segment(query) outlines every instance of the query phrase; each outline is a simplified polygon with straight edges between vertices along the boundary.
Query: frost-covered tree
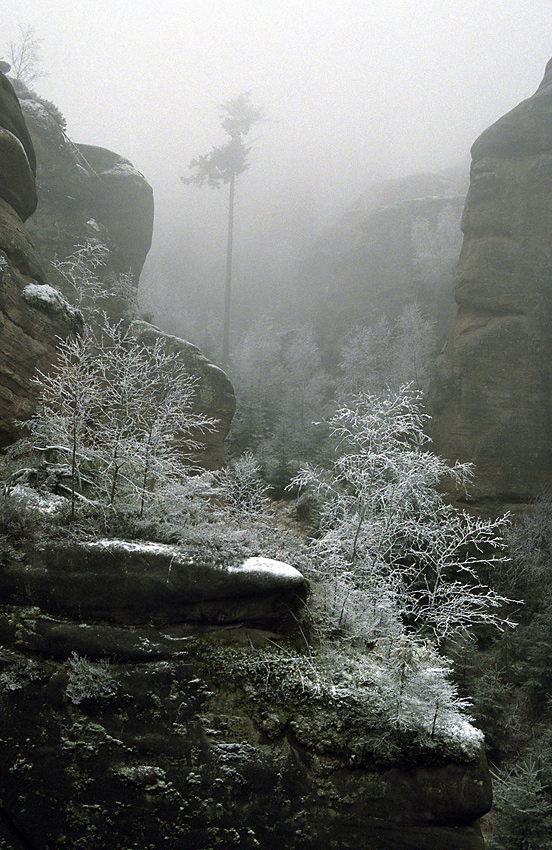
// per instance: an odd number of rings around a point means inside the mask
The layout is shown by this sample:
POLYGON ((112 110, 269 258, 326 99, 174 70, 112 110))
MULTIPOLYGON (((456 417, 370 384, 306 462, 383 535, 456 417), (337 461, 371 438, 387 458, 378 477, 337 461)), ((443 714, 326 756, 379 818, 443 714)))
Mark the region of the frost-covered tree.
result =
POLYGON ((41 51, 42 39, 37 37, 35 29, 32 25, 23 26, 19 24, 19 35, 17 41, 11 41, 9 47, 9 59, 11 67, 11 74, 16 81, 28 86, 44 74, 41 68, 41 51))
POLYGON ((550 850, 552 846, 552 805, 535 758, 528 758, 508 773, 499 774, 495 778, 495 793, 493 822, 494 828, 487 842, 489 850, 550 850))
POLYGON ((341 360, 341 380, 339 388, 342 398, 347 399, 361 392, 378 392, 390 387, 396 389, 407 383, 418 389, 427 390, 434 346, 433 323, 425 318, 418 304, 414 303, 407 306, 392 325, 385 317, 369 327, 355 327, 343 345, 341 360))
POLYGON ((425 318, 418 304, 414 302, 406 307, 396 321, 393 344, 391 350, 394 378, 394 385, 398 386, 410 383, 414 388, 426 391, 429 383, 431 368, 433 364, 434 338, 434 323, 425 318))
POLYGON ((32 437, 42 443, 43 451, 53 447, 70 461, 70 482, 71 516, 75 516, 76 493, 81 483, 81 469, 83 464, 90 465, 93 459, 93 429, 91 424, 98 415, 101 405, 102 393, 98 368, 96 340, 90 329, 86 326, 80 336, 60 341, 57 351, 57 365, 55 370, 48 374, 39 372, 35 379, 39 394, 38 408, 29 425, 32 437))
POLYGON ((354 405, 344 405, 333 415, 330 425, 336 455, 329 470, 306 466, 293 481, 296 486, 312 489, 321 501, 321 535, 312 545, 319 571, 336 589, 335 599, 328 596, 333 617, 372 638, 377 630, 379 612, 397 612, 402 623, 415 633, 432 634, 437 641, 473 624, 482 622, 501 625, 504 599, 480 582, 479 569, 502 560, 502 522, 475 518, 455 508, 443 498, 440 487, 447 480, 460 487, 470 478, 470 466, 458 463, 451 466, 429 449, 424 427, 428 417, 420 411, 420 394, 405 387, 379 395, 359 395, 354 405))
POLYGON ((371 327, 358 326, 352 330, 342 348, 340 389, 343 396, 347 398, 363 392, 377 391, 389 384, 390 378, 390 354, 392 338, 390 325, 386 319, 382 318, 371 327))
POLYGON ((71 254, 62 260, 57 260, 52 264, 61 278, 61 285, 70 300, 81 312, 87 321, 97 324, 104 311, 110 308, 110 302, 116 299, 117 308, 123 307, 126 318, 134 318, 137 312, 136 299, 136 289, 132 273, 109 274, 104 282, 98 275, 100 269, 105 269, 109 259, 110 250, 99 239, 87 239, 83 243, 77 244, 71 254))
POLYGON ((241 454, 244 450, 262 454, 262 445, 272 432, 278 412, 281 391, 280 340, 281 329, 265 317, 255 322, 243 337, 233 351, 231 377, 236 390, 237 408, 230 437, 231 442, 237 454, 241 454))
POLYGON ((136 339, 127 323, 110 324, 106 317, 95 335, 89 328, 79 338, 59 342, 57 369, 49 375, 40 374, 36 377, 41 402, 31 424, 32 441, 42 453, 51 447, 71 458, 71 496, 73 517, 77 497, 83 499, 82 487, 99 502, 112 507, 121 499, 127 507, 136 507, 142 517, 147 502, 154 498, 156 486, 163 487, 167 481, 185 477, 185 454, 196 446, 194 436, 213 427, 213 421, 193 411, 193 401, 196 379, 186 372, 177 355, 166 351, 160 339, 148 345, 136 339))
POLYGON ((224 505, 232 516, 242 519, 261 516, 269 513, 267 494, 267 487, 261 476, 261 469, 251 452, 247 452, 217 475, 218 491, 222 497, 224 505))

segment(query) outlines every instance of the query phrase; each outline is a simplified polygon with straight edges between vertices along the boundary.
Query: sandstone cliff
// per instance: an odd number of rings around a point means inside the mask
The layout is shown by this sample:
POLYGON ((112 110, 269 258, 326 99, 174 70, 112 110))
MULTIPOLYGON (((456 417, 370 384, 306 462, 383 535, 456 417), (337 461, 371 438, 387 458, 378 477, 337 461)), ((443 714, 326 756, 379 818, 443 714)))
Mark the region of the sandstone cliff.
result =
MULTIPOLYGON (((394 726, 374 709, 372 692, 354 672, 354 657, 339 663, 330 653, 303 652, 304 637, 296 628, 306 587, 302 574, 291 566, 257 557, 240 560, 238 548, 215 549, 204 543, 172 546, 114 540, 66 541, 41 539, 41 546, 13 543, 0 560, 0 709, 3 730, 0 745, 0 844, 7 850, 57 850, 74 846, 86 850, 127 850, 131 847, 203 850, 236 846, 245 850, 354 850, 361 846, 367 850, 484 850, 477 819, 489 809, 492 795, 480 736, 465 723, 435 734, 394 726)), ((35 511, 52 514, 58 504, 35 498, 35 511)), ((39 533, 36 512, 31 533, 39 533)))
POLYGON ((552 66, 549 62, 544 79, 537 92, 487 129, 472 147, 471 183, 462 222, 464 240, 454 284, 454 293, 458 308, 452 332, 437 363, 431 396, 435 449, 449 459, 474 462, 476 475, 470 497, 527 500, 552 485, 552 66))
POLYGON ((18 83, 18 92, 22 112, 36 153, 37 209, 28 225, 30 235, 37 249, 45 260, 63 259, 72 253, 77 245, 92 239, 103 243, 108 250, 106 265, 99 270, 100 279, 105 280, 112 274, 131 272, 136 286, 147 254, 151 245, 154 209, 152 188, 130 162, 117 154, 99 147, 74 144, 65 133, 65 121, 55 106, 18 83))
POLYGON ((368 325, 382 316, 395 317, 408 302, 417 301, 427 316, 438 323, 440 333, 451 317, 450 288, 461 241, 459 225, 465 198, 461 177, 452 170, 448 175, 421 174, 374 184, 321 238, 309 259, 301 269, 299 298, 303 301, 303 311, 311 317, 318 315, 331 337, 342 337, 356 321, 368 325))
MULTIPOLYGON (((55 286, 72 303, 76 292, 51 262, 64 259, 82 245, 102 246, 104 263, 93 270, 106 295, 100 305, 114 322, 125 316, 151 243, 153 226, 153 191, 145 179, 125 158, 103 148, 74 144, 65 133, 65 121, 55 106, 18 84, 21 107, 9 80, 4 75, 0 107, 0 198, 10 205, 2 215, 0 248, 6 251, 5 265, 0 266, 2 284, 4 365, 0 369, 0 446, 12 442, 17 432, 11 420, 26 420, 34 410, 35 390, 31 380, 37 368, 45 370, 55 357, 55 337, 64 337, 78 319, 64 299, 58 297, 60 309, 52 309, 56 300, 48 299, 46 288, 41 299, 35 297, 32 305, 20 295, 31 281, 55 286), (128 275, 124 288, 115 285, 119 275, 128 275), (26 231, 17 216, 29 218, 26 231)), ((178 355, 198 380, 195 402, 196 411, 217 421, 215 429, 197 438, 206 445, 195 461, 210 470, 225 465, 224 442, 236 407, 233 389, 225 374, 186 341, 178 340, 178 355)), ((163 333, 150 327, 150 335, 163 333)))
POLYGON ((75 331, 80 326, 81 318, 51 286, 23 223, 36 207, 35 176, 36 161, 33 146, 18 102, 9 80, 0 72, 0 447, 14 441, 17 431, 13 421, 27 419, 34 409, 36 390, 32 382, 37 369, 47 370, 55 358, 56 339, 75 331))

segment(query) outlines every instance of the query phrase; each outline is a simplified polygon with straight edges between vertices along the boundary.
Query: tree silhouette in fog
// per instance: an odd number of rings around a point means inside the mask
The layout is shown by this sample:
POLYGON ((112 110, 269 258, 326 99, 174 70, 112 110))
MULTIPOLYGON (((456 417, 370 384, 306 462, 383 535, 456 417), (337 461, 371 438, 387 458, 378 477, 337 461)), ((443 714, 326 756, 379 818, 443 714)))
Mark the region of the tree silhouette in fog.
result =
POLYGON ((221 125, 230 138, 223 146, 213 147, 209 153, 200 155, 190 162, 190 175, 181 177, 184 184, 202 186, 206 183, 212 188, 219 188, 224 184, 229 184, 229 207, 227 241, 226 276, 225 287, 222 358, 224 365, 228 363, 229 351, 233 235, 235 186, 237 178, 249 167, 248 158, 250 147, 245 143, 245 138, 255 124, 264 121, 262 108, 254 106, 250 101, 251 92, 247 92, 234 99, 220 105, 222 118, 221 125))

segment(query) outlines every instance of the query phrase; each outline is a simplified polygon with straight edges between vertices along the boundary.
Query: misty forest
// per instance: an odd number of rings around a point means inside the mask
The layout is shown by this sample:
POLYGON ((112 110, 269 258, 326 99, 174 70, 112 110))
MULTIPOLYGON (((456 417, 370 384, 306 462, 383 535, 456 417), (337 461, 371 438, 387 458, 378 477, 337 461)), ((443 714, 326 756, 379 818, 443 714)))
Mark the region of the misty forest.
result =
MULTIPOLYGON (((231 850, 399 850, 547 850, 552 842, 552 61, 541 68, 525 98, 495 101, 495 116, 432 168, 411 155, 414 166, 386 167, 380 150, 354 170, 335 149, 303 135, 304 165, 285 170, 295 155, 283 104, 244 86, 181 107, 182 139, 173 139, 171 171, 152 189, 146 167, 109 148, 109 91, 97 92, 94 72, 79 81, 84 102, 104 99, 107 140, 100 121, 81 143, 73 132, 69 106, 49 99, 46 37, 33 23, 7 26, 0 72, 0 848, 7 850, 231 850), (320 156, 326 165, 316 180, 309 168, 320 156), (348 196, 334 194, 341 167, 348 196)), ((162 122, 151 115, 147 132, 163 153, 162 122)), ((143 133, 136 122, 128 143, 143 133)))

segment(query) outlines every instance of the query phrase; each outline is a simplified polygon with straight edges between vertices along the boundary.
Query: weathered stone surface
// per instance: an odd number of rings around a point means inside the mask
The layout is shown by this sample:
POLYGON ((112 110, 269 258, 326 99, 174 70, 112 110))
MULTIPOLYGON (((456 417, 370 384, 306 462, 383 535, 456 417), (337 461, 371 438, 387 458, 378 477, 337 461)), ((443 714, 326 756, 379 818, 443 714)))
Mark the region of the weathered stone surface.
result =
POLYGON ((395 317, 410 302, 416 300, 440 328, 451 319, 450 292, 453 271, 461 244, 460 221, 465 199, 464 187, 459 177, 452 172, 448 175, 420 174, 375 184, 321 237, 300 272, 298 297, 302 300, 304 313, 312 317, 318 315, 327 328, 329 336, 339 338, 349 332, 353 323, 371 324, 382 316, 395 317))
POLYGON ((107 228, 113 253, 111 264, 119 271, 131 271, 137 281, 151 245, 154 208, 152 189, 141 174, 132 165, 128 160, 104 148, 88 145, 78 144, 78 150, 98 178, 92 181, 90 186, 92 208, 99 222, 107 228))
POLYGON ((437 363, 430 401, 433 418, 433 435, 436 451, 451 459, 475 463, 475 478, 470 497, 525 500, 552 486, 552 63, 548 64, 543 82, 536 93, 498 121, 478 138, 472 149, 471 183, 463 218, 464 241, 454 287, 458 309, 451 335, 437 363))
MULTIPOLYGON (((73 253, 76 246, 91 240, 104 244, 109 250, 105 266, 95 270, 101 280, 108 280, 109 275, 130 272, 136 285, 151 243, 154 210, 152 189, 145 179, 127 160, 115 153, 99 147, 74 144, 66 135, 61 117, 53 105, 36 97, 33 93, 23 88, 19 94, 22 109, 36 153, 38 206, 28 225, 31 237, 42 257, 48 260, 61 259, 73 253)), ((56 284, 63 287, 63 282, 50 273, 56 284)))
POLYGON ((15 420, 25 420, 33 413, 36 402, 36 386, 32 383, 37 369, 47 371, 54 361, 57 341, 78 329, 82 323, 80 317, 58 293, 49 286, 41 265, 19 216, 4 201, 0 200, 0 446, 6 446, 16 438, 18 430, 15 420))
POLYGON ((267 559, 245 559, 238 553, 220 553, 201 545, 177 548, 155 543, 133 543, 117 540, 104 540, 94 543, 66 543, 50 542, 25 553, 24 557, 6 558, 0 568, 0 596, 6 604, 34 605, 51 614, 77 618, 90 617, 116 623, 178 622, 215 623, 253 622, 267 624, 280 620, 304 599, 306 588, 304 577, 291 566, 267 559))
POLYGON ((197 378, 197 385, 194 402, 195 411, 208 418, 214 420, 215 424, 211 430, 198 432, 194 437, 203 447, 193 461, 206 469, 218 469, 225 465, 224 442, 229 430, 236 407, 236 400, 233 388, 226 374, 205 357, 197 347, 190 343, 177 337, 167 334, 145 321, 136 321, 132 323, 131 330, 138 340, 147 345, 154 345, 157 340, 162 339, 166 353, 178 355, 187 372, 197 378))
MULTIPOLYGON (((171 658, 143 663, 114 661, 101 667, 76 656, 49 658, 26 653, 21 631, 17 631, 18 651, 4 644, 0 657, 2 736, 0 743, 0 836, 9 850, 23 847, 50 850, 77 846, 84 850, 126 850, 131 847, 201 850, 238 846, 247 850, 326 850, 333 847, 339 850, 484 850, 476 819, 490 807, 490 783, 483 757, 431 753, 405 733, 372 727, 360 697, 346 700, 326 693, 315 696, 286 674, 294 653, 275 654, 269 647, 228 643, 228 629, 179 641, 171 658)), ((26 614, 30 626, 34 612, 26 614)))
MULTIPOLYGON (((47 289, 29 289, 29 284, 58 286, 71 301, 75 294, 48 260, 67 256, 88 240, 108 247, 107 264, 94 270, 101 281, 105 281, 107 300, 101 305, 113 321, 119 320, 129 306, 125 296, 117 296, 111 289, 112 275, 129 272, 135 286, 151 243, 153 223, 153 200, 151 187, 127 160, 103 148, 74 145, 65 134, 63 120, 54 105, 42 100, 20 85, 23 113, 9 81, 2 75, 3 87, 0 92, 0 192, 27 216, 36 203, 33 175, 26 158, 35 166, 33 141, 38 157, 39 204, 25 231, 18 216, 5 203, 0 209, 0 250, 6 253, 1 268, 3 313, 0 317, 0 446, 12 442, 18 432, 11 420, 28 418, 34 410, 36 389, 31 380, 37 369, 46 371, 55 358, 55 336, 64 337, 75 328, 75 316, 60 298, 56 314, 54 297, 46 298, 47 289), (3 131, 12 151, 2 148, 3 131), (25 189, 25 180, 31 181, 32 197, 25 189), (41 253, 40 261, 28 234, 41 253), (31 136, 26 129, 24 115, 29 124, 31 136), (47 272, 41 263, 46 258, 47 272)), ((220 468, 225 462, 223 443, 230 426, 236 403, 232 387, 225 374, 208 361, 196 347, 168 336, 166 344, 177 350, 186 367, 197 377, 196 411, 218 422, 211 432, 198 434, 198 441, 205 447, 193 461, 208 469, 220 468)))
POLYGON ((10 205, 24 222, 35 210, 37 202, 35 182, 36 159, 33 147, 18 100, 10 82, 4 74, 0 72, 0 198, 10 205))

